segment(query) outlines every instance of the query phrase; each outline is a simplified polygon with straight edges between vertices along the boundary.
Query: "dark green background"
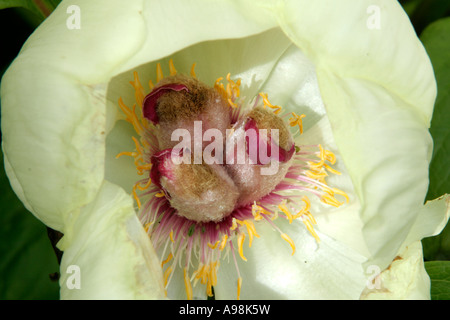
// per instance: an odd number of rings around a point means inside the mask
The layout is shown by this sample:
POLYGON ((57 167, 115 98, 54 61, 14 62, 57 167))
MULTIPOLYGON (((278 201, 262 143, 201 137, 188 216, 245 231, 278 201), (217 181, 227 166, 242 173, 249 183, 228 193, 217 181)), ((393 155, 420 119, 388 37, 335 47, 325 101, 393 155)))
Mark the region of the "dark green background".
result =
MULTIPOLYGON (((12 191, 3 169, 3 159, 0 154, 0 300, 42 299, 59 299, 58 275, 59 269, 58 262, 47 233, 47 228, 27 211, 12 191)), ((433 199, 445 193, 450 193, 449 179, 450 137, 450 0, 407 0, 400 2, 409 16, 416 32, 424 44, 433 64, 438 85, 438 95, 430 131, 435 142, 433 157, 430 167, 430 185, 427 199, 433 199)), ((37 26, 45 19, 46 11, 50 11, 58 4, 60 0, 41 0, 47 9, 39 9, 34 0, 0 0, 0 25, 2 45, 0 64, 1 76, 18 53, 24 42, 37 26)), ((450 227, 447 227, 439 236, 423 239, 426 268, 432 280, 432 300, 450 300, 450 227)))

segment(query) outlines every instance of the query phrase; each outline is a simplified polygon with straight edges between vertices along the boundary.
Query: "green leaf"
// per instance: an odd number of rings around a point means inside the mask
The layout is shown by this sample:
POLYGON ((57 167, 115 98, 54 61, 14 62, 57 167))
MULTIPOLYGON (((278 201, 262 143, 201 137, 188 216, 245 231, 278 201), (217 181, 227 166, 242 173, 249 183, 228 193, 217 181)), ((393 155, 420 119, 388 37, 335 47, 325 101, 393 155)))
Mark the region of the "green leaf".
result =
POLYGON ((420 35, 427 26, 431 23, 448 15, 450 8, 450 0, 404 0, 400 2, 407 13, 415 29, 417 34, 420 35))
POLYGON ((13 8, 13 7, 26 9, 32 12, 42 19, 42 20, 49 16, 50 14, 57 6, 62 0, 0 0, 0 9, 13 8))
POLYGON ((430 262, 426 262, 425 265, 426 270, 430 277, 431 281, 431 300, 450 300, 450 261, 432 261, 430 262))
MULTIPOLYGON (((5 173, 0 168, 0 276, 0 300, 49 299, 59 299, 59 285, 56 278, 60 269, 50 241, 48 238, 46 227, 26 210, 11 189, 5 173)), ((3 157, 0 151, 0 165, 3 169, 3 157)))
MULTIPOLYGON (((432 200, 446 193, 450 193, 450 168, 449 164, 450 154, 450 63, 449 55, 450 49, 450 18, 446 18, 437 21, 428 26, 421 35, 421 39, 430 57, 435 73, 438 89, 438 93, 431 125, 430 132, 434 141, 434 147, 432 159, 430 166, 430 183, 427 196, 427 200, 432 200)), ((428 238, 423 240, 424 252, 424 256, 426 260, 450 259, 450 226, 448 225, 439 236, 428 238)))
POLYGON ((445 18, 433 23, 423 31, 421 39, 430 57, 434 70, 438 87, 438 93, 431 125, 430 131, 434 141, 434 147, 432 161, 430 167, 430 185, 427 199, 434 199, 446 193, 450 193, 450 168, 449 164, 450 154, 450 62, 449 54, 450 50, 450 18, 445 18))

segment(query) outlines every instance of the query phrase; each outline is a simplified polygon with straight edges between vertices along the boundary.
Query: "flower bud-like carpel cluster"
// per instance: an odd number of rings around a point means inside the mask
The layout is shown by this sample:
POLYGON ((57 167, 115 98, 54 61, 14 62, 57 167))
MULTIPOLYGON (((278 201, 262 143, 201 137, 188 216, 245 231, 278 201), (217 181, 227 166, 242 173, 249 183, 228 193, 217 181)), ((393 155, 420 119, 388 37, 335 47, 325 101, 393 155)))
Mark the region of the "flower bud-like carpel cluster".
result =
POLYGON ((279 213, 291 223, 298 218, 316 240, 320 240, 313 226, 317 223, 310 212, 311 203, 304 192, 311 192, 327 205, 339 206, 344 203, 336 200, 335 195, 343 196, 348 202, 348 196, 339 189, 327 187, 325 179, 329 173, 340 174, 329 166, 335 163, 335 156, 320 145, 296 146, 290 129, 298 127, 298 133, 303 133, 302 120, 304 116, 294 113, 287 123, 280 117, 281 107, 270 103, 267 94, 261 93, 250 103, 240 99, 240 80, 232 80, 228 73, 225 86, 220 78, 210 87, 198 80, 192 67, 190 76, 179 74, 170 60, 170 76, 164 77, 159 63, 157 67, 157 84, 149 83, 150 92, 146 94, 135 71, 132 83, 135 90, 136 103, 141 108, 128 108, 120 98, 119 105, 140 137, 139 141, 133 137, 137 150, 118 154, 132 156, 138 173, 144 178, 136 182, 133 192, 139 211, 139 216, 156 249, 160 252, 165 284, 167 289, 176 268, 184 265, 183 273, 187 299, 193 299, 193 287, 199 281, 206 286, 206 295, 213 295, 213 288, 217 283, 217 272, 222 252, 230 253, 235 263, 237 275, 237 299, 240 295, 242 280, 236 260, 237 253, 245 262, 244 243, 247 236, 250 248, 254 239, 260 237, 256 229, 258 221, 269 223, 291 247, 294 255, 295 243, 273 222, 279 217, 279 213), (296 193, 285 198, 283 192, 296 193), (193 265, 198 269, 190 272, 193 265))

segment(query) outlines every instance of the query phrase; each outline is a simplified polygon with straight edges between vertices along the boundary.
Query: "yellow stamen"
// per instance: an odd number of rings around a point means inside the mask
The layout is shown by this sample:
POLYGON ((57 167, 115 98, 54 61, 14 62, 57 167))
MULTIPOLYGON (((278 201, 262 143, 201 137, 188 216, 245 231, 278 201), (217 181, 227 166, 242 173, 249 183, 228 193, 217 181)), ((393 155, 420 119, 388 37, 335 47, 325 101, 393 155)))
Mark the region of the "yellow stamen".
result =
POLYGON ((223 83, 220 82, 223 80, 223 77, 219 77, 218 80, 217 78, 214 84, 214 87, 219 93, 223 98, 227 99, 227 94, 225 89, 223 83))
POLYGON ((133 87, 135 90, 135 96, 136 102, 138 105, 138 106, 142 108, 142 104, 145 96, 143 87, 142 86, 139 79, 138 74, 135 70, 133 73, 134 79, 134 81, 130 81, 130 83, 133 87))
POLYGON ((161 81, 164 77, 164 76, 160 62, 159 64, 158 62, 156 71, 157 77, 157 82, 161 81))
POLYGON ((184 279, 185 289, 188 301, 193 299, 193 291, 191 283, 189 277, 187 273, 187 268, 184 268, 184 279))
POLYGON ((252 214, 254 218, 255 221, 258 221, 263 219, 262 215, 261 217, 262 208, 257 205, 255 202, 252 206, 252 214))
POLYGON ((137 187, 140 191, 144 191, 144 190, 148 189, 151 184, 151 179, 149 178, 144 186, 142 187, 139 185, 137 185, 137 187))
POLYGON ((339 202, 334 196, 327 193, 326 193, 321 196, 321 201, 329 205, 331 205, 335 207, 338 207, 342 205, 344 203, 339 202))
POLYGON ((246 226, 249 237, 249 247, 251 247, 254 236, 255 237, 259 238, 260 237, 258 233, 257 233, 254 225, 252 221, 251 220, 248 220, 244 221, 244 223, 245 227, 246 226))
POLYGON ((295 245, 293 241, 287 234, 283 233, 282 232, 281 236, 283 239, 289 243, 292 249, 293 250, 292 255, 294 255, 295 251, 296 250, 295 245))
POLYGON ((331 188, 331 189, 333 192, 342 196, 345 198, 347 203, 349 203, 349 196, 343 191, 339 189, 335 188, 331 188))
POLYGON ((137 116, 135 112, 135 109, 136 105, 133 106, 133 110, 126 106, 121 97, 120 97, 118 101, 119 106, 126 116, 125 120, 132 124, 137 134, 138 133, 141 137, 144 131, 142 125, 137 116))
POLYGON ((305 172, 305 175, 310 178, 316 180, 318 180, 322 182, 326 181, 323 179, 325 178, 329 175, 324 171, 323 170, 319 171, 318 170, 316 171, 309 170, 305 172))
POLYGON ((266 106, 272 109, 275 109, 274 113, 277 114, 279 114, 282 110, 282 108, 280 106, 276 105, 277 106, 272 105, 268 99, 268 98, 267 94, 263 93, 258 94, 263 98, 264 107, 266 107, 266 106))
POLYGON ((236 108, 239 106, 230 99, 232 98, 230 98, 227 100, 229 104, 232 108, 236 108))
POLYGON ((286 205, 286 200, 283 200, 278 206, 279 209, 285 214, 288 219, 290 224, 291 224, 293 220, 293 216, 290 212, 286 205))
POLYGON ((125 151, 123 152, 122 152, 116 155, 116 159, 117 159, 122 156, 124 155, 133 157, 137 157, 135 156, 139 154, 136 152, 129 152, 125 151))
POLYGON ((197 78, 196 76, 195 69, 196 63, 193 63, 193 64, 191 68, 190 73, 193 78, 197 78))
POLYGON ((319 144, 320 151, 318 155, 318 157, 322 160, 330 162, 332 165, 335 164, 336 160, 334 153, 328 150, 326 150, 319 144))
POLYGON ((319 237, 315 231, 312 225, 311 221, 307 220, 309 219, 304 219, 303 222, 305 225, 307 229, 310 233, 316 240, 318 242, 320 242, 320 238, 319 237))
POLYGON ((172 59, 169 60, 169 65, 170 75, 173 76, 177 74, 177 70, 176 70, 172 59))
POLYGON ((175 242, 173 236, 173 230, 171 230, 170 234, 169 234, 171 242, 174 243, 175 242))
POLYGON ((219 248, 220 251, 222 251, 225 247, 227 243, 228 237, 227 233, 226 235, 225 233, 222 237, 221 242, 219 248))
POLYGON ((137 194, 136 190, 139 184, 139 182, 135 183, 132 189, 132 194, 134 198, 136 201, 137 205, 140 210, 141 206, 141 202, 137 194))
POLYGON ((173 267, 171 266, 168 268, 167 268, 163 275, 164 281, 164 285, 166 288, 168 284, 168 280, 173 270, 173 267))
POLYGON ((151 169, 152 165, 151 163, 145 163, 147 164, 140 165, 136 165, 137 171, 138 169, 138 174, 141 175, 142 175, 147 172, 151 169))
POLYGON ((160 198, 165 196, 164 192, 162 191, 160 192, 155 194, 155 197, 160 198))
POLYGON ((213 246, 212 244, 208 242, 208 244, 207 244, 210 248, 214 250, 215 249, 216 249, 220 242, 218 239, 213 246))
POLYGON ((173 256, 172 252, 171 254, 170 252, 168 256, 161 264, 161 268, 163 268, 165 264, 172 260, 173 256))
POLYGON ((233 231, 237 228, 237 224, 238 220, 235 218, 233 218, 232 221, 232 226, 230 228, 231 231, 233 231))
POLYGON ((240 233, 238 237, 238 247, 239 255, 241 256, 242 260, 247 261, 247 260, 243 253, 243 244, 245 240, 245 235, 244 233, 240 233))
POLYGON ((324 163, 324 167, 330 172, 337 175, 341 175, 341 172, 338 171, 330 167, 329 165, 325 164, 324 163))
POLYGON ((145 232, 148 233, 151 225, 154 223, 150 222, 148 223, 146 223, 144 227, 145 232))
POLYGON ((237 300, 240 300, 240 296, 242 283, 242 277, 239 277, 237 281, 237 300))
POLYGON ((294 112, 291 113, 293 117, 289 119, 289 123, 291 127, 297 126, 298 125, 300 133, 302 134, 303 133, 303 129, 302 118, 306 117, 305 116, 304 114, 298 115, 294 112))
POLYGON ((148 86, 149 84, 150 91, 153 90, 154 86, 153 82, 151 81, 153 80, 149 80, 148 86))

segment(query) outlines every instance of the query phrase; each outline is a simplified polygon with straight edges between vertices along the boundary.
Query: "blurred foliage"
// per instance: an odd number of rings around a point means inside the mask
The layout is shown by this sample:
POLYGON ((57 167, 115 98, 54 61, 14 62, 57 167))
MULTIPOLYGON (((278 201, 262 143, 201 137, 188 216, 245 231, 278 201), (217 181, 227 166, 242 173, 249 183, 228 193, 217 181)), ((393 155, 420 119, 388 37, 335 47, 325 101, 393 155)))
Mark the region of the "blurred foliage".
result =
MULTIPOLYGON (((421 39, 429 55, 433 65, 438 86, 438 92, 430 131, 433 137, 434 143, 433 157, 430 166, 430 185, 427 197, 429 199, 434 199, 445 193, 450 193, 450 138, 450 60, 449 56, 450 52, 450 18, 446 17, 438 20, 430 24, 421 34, 421 39)), ((450 260, 450 226, 448 225, 439 236, 423 239, 424 253, 425 260, 450 260)))
MULTIPOLYGON (((0 299, 59 299, 58 272, 58 262, 47 234, 46 227, 28 212, 12 191, 4 171, 0 169, 0 257, 0 299)), ((450 68, 450 19, 443 19, 450 16, 450 0, 399 0, 401 5, 409 16, 418 36, 421 38, 433 64, 438 84, 438 96, 430 131, 435 142, 435 146, 430 167, 430 186, 427 199, 433 199, 444 193, 449 193, 449 152, 450 68)), ((3 37, 2 56, 0 63, 0 74, 1 76, 18 53, 24 42, 33 31, 47 16, 59 4, 60 0, 0 0, 0 30, 14 30, 14 37, 3 37)), ((450 226, 446 227, 440 236, 423 239, 425 265, 431 279, 432 288, 431 292, 432 298, 437 300, 450 299, 450 262, 437 260, 450 260, 450 226)), ((0 164, 3 168, 3 158, 0 154, 0 164)))
POLYGON ((430 261, 425 263, 426 270, 430 277, 431 281, 431 296, 432 300, 450 300, 450 263, 447 261, 430 261))

